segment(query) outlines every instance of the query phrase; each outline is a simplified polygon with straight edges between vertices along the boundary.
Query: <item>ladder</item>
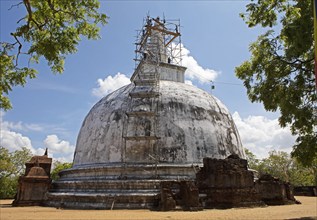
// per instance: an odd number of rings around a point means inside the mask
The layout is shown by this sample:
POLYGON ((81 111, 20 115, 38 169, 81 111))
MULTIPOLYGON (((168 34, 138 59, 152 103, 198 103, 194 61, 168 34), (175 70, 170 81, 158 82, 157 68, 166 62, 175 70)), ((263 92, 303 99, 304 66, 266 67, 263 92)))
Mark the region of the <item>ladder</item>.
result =
MULTIPOLYGON (((160 80, 159 71, 159 66, 157 63, 150 61, 141 61, 136 71, 138 71, 136 77, 133 81, 133 87, 129 93, 130 101, 126 108, 125 117, 123 128, 123 148, 124 153, 123 158, 124 162, 128 162, 127 158, 132 156, 127 153, 127 147, 130 146, 137 148, 140 142, 145 143, 151 153, 148 154, 146 159, 144 158, 139 162, 154 163, 156 167, 159 160, 157 152, 158 148, 158 140, 160 139, 158 129, 160 98, 159 84, 160 80)), ((154 176, 157 176, 155 167, 154 176)))

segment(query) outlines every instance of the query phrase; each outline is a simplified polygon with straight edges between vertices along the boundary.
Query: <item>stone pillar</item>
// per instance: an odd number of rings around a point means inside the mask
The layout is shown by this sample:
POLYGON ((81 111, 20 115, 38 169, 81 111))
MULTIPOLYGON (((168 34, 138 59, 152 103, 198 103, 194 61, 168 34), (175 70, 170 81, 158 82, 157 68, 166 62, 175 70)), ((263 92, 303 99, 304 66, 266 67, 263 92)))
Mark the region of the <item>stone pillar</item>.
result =
POLYGON ((183 209, 183 210, 190 211, 199 211, 203 209, 203 208, 200 203, 199 198, 199 192, 197 187, 194 183, 193 181, 189 181, 183 180, 185 181, 180 181, 180 193, 182 201, 183 209))
POLYGON ((175 210, 176 206, 176 202, 174 198, 173 193, 171 188, 174 183, 173 181, 163 181, 165 182, 161 182, 160 199, 160 204, 159 202, 160 210, 163 211, 170 211, 175 210))

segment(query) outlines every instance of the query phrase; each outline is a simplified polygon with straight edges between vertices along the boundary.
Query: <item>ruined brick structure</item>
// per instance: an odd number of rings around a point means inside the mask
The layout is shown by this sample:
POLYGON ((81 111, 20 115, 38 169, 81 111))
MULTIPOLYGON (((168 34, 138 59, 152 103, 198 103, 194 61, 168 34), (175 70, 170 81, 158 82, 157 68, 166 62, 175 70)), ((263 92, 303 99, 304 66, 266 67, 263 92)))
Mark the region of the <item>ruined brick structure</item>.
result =
POLYGON ((237 155, 232 155, 225 159, 204 158, 203 162, 204 164, 203 168, 196 175, 197 186, 199 190, 201 202, 205 208, 225 208, 249 206, 254 206, 263 204, 260 199, 259 195, 254 186, 254 179, 253 172, 249 171, 247 167, 247 160, 239 158, 237 155))
POLYGON ((199 192, 197 187, 193 181, 178 181, 169 181, 161 182, 160 200, 159 209, 162 211, 169 211, 178 209, 186 211, 198 211, 203 209, 199 201, 199 192))
POLYGON ((292 204, 297 203, 297 202, 294 197, 292 186, 290 184, 280 180, 268 174, 267 174, 260 176, 258 180, 256 181, 255 186, 256 189, 259 193, 262 201, 266 203, 268 205, 279 205, 292 204))
POLYGON ((25 206, 38 205, 42 205, 46 198, 45 195, 48 191, 51 183, 50 173, 52 161, 52 158, 48 158, 47 150, 43 156, 33 156, 30 161, 26 163, 26 168, 25 175, 19 178, 19 182, 18 191, 13 202, 13 206, 25 206))

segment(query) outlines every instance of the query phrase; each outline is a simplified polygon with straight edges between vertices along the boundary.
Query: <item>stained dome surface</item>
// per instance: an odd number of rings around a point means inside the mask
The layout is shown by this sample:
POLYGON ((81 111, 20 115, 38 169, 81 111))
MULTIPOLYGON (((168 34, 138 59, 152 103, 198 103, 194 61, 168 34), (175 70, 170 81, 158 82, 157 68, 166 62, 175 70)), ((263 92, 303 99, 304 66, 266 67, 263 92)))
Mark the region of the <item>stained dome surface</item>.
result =
POLYGON ((134 88, 134 83, 123 87, 101 99, 91 110, 86 117, 83 123, 77 140, 77 144, 74 157, 74 166, 93 164, 122 163, 152 163, 154 159, 157 163, 201 164, 203 157, 224 158, 233 153, 235 153, 244 158, 245 156, 237 129, 228 110, 218 99, 204 91, 193 86, 178 82, 161 80, 159 84, 160 97, 158 101, 156 121, 156 135, 160 138, 154 143, 150 140, 135 140, 127 144, 124 139, 124 129, 129 129, 129 132, 137 132, 147 135, 147 126, 146 121, 139 120, 126 125, 126 112, 129 112, 128 108, 132 108, 145 111, 151 107, 151 103, 147 103, 147 98, 144 102, 130 103, 132 100, 129 95, 134 88))

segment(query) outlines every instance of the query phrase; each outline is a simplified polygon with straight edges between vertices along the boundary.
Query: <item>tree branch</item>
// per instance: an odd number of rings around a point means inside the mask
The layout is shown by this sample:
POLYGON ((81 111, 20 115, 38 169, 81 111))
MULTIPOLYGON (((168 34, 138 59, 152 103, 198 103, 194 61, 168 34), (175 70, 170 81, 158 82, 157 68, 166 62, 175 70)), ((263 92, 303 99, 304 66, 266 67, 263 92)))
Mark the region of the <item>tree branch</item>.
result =
POLYGON ((16 60, 16 64, 15 67, 19 66, 18 65, 18 61, 20 53, 21 55, 22 44, 14 33, 11 33, 11 35, 15 38, 16 42, 16 43, 13 44, 14 46, 17 42, 19 44, 17 56, 16 60))
POLYGON ((20 5, 24 3, 22 2, 19 3, 14 5, 10 5, 12 6, 7 10, 10 10, 14 7, 18 7, 20 5))
POLYGON ((17 21, 17 24, 21 22, 21 21, 25 19, 25 17, 22 18, 17 21))
POLYGON ((27 24, 29 28, 30 26, 30 22, 33 21, 36 26, 41 30, 43 25, 41 27, 33 18, 33 14, 31 6, 29 0, 23 0, 25 6, 29 15, 28 19, 28 23, 27 24))

